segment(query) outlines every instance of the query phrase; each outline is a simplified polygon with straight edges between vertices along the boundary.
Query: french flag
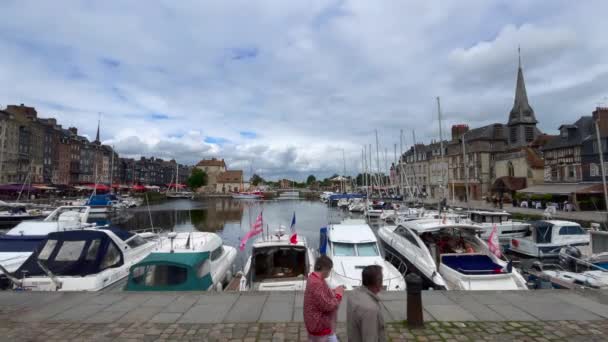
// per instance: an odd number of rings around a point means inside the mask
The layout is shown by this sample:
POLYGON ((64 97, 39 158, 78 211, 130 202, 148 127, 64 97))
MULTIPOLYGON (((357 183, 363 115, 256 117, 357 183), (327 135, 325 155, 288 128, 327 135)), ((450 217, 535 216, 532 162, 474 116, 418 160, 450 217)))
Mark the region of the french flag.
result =
POLYGON ((295 212, 294 212, 291 223, 290 230, 292 235, 291 235, 290 239, 290 243, 295 244, 297 244, 297 233, 295 228, 296 222, 296 217, 295 212))

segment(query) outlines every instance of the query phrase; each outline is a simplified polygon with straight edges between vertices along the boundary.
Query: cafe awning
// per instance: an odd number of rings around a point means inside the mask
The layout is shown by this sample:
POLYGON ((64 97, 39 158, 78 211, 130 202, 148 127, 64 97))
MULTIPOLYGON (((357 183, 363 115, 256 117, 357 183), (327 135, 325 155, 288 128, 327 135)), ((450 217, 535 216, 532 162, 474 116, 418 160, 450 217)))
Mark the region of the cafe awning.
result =
POLYGON ((591 193, 587 191, 594 189, 598 185, 594 183, 561 183, 559 184, 543 184, 535 185, 519 190, 518 193, 531 194, 541 194, 564 195, 569 195, 577 193, 591 193))
POLYGON ((506 192, 517 191, 526 188, 526 177, 520 177, 504 176, 495 180, 492 186, 492 191, 499 192, 506 192))

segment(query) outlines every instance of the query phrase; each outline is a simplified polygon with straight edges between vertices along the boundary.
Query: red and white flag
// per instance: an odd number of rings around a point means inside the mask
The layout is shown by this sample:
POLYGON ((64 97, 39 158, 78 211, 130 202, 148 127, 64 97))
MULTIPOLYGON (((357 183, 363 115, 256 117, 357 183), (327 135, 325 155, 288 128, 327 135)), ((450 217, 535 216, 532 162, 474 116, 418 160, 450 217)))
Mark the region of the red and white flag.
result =
POLYGON ((496 257, 501 258, 502 256, 501 250, 499 242, 497 229, 496 225, 494 225, 491 233, 488 240, 488 247, 489 251, 495 255, 496 257))
POLYGON ((250 238, 263 232, 263 212, 260 212, 255 222, 252 226, 251 228, 241 240, 240 246, 240 250, 243 251, 247 242, 250 238))

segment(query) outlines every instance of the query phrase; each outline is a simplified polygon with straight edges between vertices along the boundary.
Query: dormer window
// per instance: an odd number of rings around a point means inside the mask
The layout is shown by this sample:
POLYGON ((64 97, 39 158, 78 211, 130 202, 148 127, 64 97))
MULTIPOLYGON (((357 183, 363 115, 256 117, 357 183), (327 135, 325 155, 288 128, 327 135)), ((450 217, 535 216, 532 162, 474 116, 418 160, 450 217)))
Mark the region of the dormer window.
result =
POLYGON ((563 138, 568 138, 568 129, 564 128, 563 128, 560 133, 560 136, 563 138))

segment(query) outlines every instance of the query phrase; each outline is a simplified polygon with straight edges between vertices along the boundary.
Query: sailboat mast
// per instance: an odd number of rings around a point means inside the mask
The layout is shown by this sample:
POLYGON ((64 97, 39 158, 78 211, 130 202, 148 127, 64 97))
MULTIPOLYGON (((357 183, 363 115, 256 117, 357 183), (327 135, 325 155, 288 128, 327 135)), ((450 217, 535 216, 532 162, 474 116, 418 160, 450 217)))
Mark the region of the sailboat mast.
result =
POLYGON ((596 123, 595 121, 595 123, 597 142, 599 158, 600 158, 600 163, 602 175, 602 179, 604 195, 605 199, 605 206, 608 207, 608 193, 606 181, 606 173, 603 156, 603 152, 601 143, 601 139, 599 125, 600 116, 598 112, 596 123))
POLYGON ((341 192, 345 193, 346 191, 346 170, 345 155, 345 151, 346 150, 342 149, 343 161, 343 178, 342 176, 343 191, 341 192))
POLYGON ((438 95, 437 99, 437 103, 438 117, 439 128, 441 156, 441 173, 442 177, 441 181, 442 189, 442 193, 443 199, 447 198, 446 193, 447 187, 448 185, 445 177, 449 177, 449 169, 445 163, 445 154, 443 142, 442 127, 442 120, 441 111, 440 98, 438 95), (443 169, 445 165, 445 170, 443 169))
MULTIPOLYGON (((378 186, 381 187, 382 185, 382 181, 380 178, 381 169, 380 165, 379 152, 379 145, 378 134, 377 130, 375 130, 376 146, 376 163, 378 175, 378 186)), ((381 192, 381 190, 378 191, 381 192)))
POLYGON ((372 144, 369 144, 368 147, 368 157, 369 161, 368 166, 368 170, 370 173, 369 178, 370 176, 370 180, 371 190, 373 193, 374 183, 374 178, 372 172, 373 172, 372 155, 372 144))

